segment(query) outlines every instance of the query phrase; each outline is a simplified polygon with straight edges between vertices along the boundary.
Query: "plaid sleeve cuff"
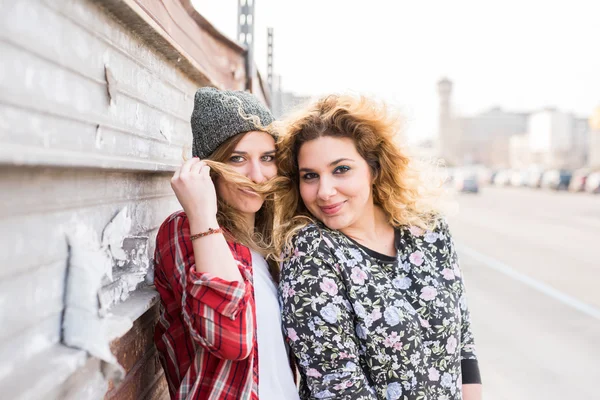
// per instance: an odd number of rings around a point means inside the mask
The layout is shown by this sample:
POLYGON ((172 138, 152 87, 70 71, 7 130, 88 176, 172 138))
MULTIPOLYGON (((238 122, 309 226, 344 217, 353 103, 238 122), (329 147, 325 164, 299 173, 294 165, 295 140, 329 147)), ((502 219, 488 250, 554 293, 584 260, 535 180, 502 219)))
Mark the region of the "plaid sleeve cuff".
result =
POLYGON ((245 281, 228 281, 208 273, 200 273, 196 271, 194 267, 191 267, 188 274, 188 292, 193 298, 222 315, 231 319, 235 319, 240 310, 244 308, 247 301, 252 295, 252 286, 247 273, 244 268, 240 268, 245 281))

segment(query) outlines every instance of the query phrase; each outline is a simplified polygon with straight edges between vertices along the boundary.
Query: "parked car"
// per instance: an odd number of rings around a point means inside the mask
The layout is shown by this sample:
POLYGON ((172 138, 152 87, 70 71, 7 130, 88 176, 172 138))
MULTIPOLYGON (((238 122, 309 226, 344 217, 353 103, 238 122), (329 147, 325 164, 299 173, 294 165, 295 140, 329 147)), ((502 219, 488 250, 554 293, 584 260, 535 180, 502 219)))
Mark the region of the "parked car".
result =
POLYGON ((600 171, 596 171, 592 173, 591 173, 587 176, 585 190, 587 192, 596 194, 600 193, 600 171))
POLYGON ((483 165, 474 165, 469 168, 467 172, 473 174, 476 178, 480 186, 490 184, 491 182, 493 172, 490 168, 483 165))
POLYGON ((493 185, 497 186, 506 186, 510 184, 510 177, 511 171, 509 170, 499 170, 494 177, 493 185))
POLYGON ((545 171, 543 169, 535 168, 530 168, 527 173, 525 185, 532 188, 540 188, 541 186, 542 181, 543 177, 545 171))
POLYGON ((495 172, 488 168, 484 169, 480 169, 477 173, 477 176, 480 184, 483 185, 488 185, 492 182, 494 173, 495 172))
POLYGON ((585 191, 587 177, 592 171, 588 168, 582 168, 573 172, 573 175, 570 182, 568 190, 572 192, 580 192, 585 191))
POLYGON ((572 172, 567 170, 561 169, 553 169, 545 172, 542 177, 541 187, 554 190, 567 190, 569 186, 572 175, 572 172))
POLYGON ((510 185, 514 187, 521 187, 526 185, 526 175, 525 171, 515 170, 511 172, 510 177, 510 185))
POLYGON ((470 193, 479 193, 479 184, 477 176, 474 174, 458 174, 455 178, 455 187, 459 192, 470 193))

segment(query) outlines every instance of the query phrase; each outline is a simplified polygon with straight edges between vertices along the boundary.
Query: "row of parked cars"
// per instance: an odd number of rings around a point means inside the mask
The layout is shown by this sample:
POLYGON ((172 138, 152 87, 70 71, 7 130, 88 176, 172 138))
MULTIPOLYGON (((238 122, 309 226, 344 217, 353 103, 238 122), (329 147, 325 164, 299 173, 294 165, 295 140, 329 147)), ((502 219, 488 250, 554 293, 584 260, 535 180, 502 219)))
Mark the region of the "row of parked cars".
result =
POLYGON ((553 169, 543 170, 539 169, 513 170, 509 169, 499 170, 492 170, 482 167, 474 168, 449 168, 447 184, 452 186, 460 192, 473 193, 478 193, 481 185, 524 187, 538 188, 556 190, 567 190, 573 192, 579 192, 600 193, 600 169, 581 168, 574 171, 563 169, 553 169))
POLYGON ((600 170, 595 170, 587 168, 582 168, 574 171, 563 169, 535 170, 502 170, 491 172, 489 179, 489 183, 497 186, 505 186, 524 187, 539 188, 555 190, 567 190, 573 192, 579 192, 600 193, 600 170))

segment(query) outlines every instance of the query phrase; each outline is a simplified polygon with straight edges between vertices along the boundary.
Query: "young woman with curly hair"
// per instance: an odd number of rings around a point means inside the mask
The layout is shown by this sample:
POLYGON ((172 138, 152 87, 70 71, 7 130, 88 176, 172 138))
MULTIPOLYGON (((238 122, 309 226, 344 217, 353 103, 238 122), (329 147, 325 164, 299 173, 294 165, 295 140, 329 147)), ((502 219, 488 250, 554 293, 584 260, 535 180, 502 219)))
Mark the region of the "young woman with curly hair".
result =
POLYGON ((283 261, 279 288, 285 334, 299 362, 302 378, 301 399, 461 399, 476 400, 481 398, 481 383, 463 282, 450 232, 438 205, 441 192, 440 182, 429 183, 417 159, 409 155, 397 141, 399 122, 383 104, 361 97, 332 95, 319 100, 284 123, 284 134, 279 142, 278 163, 279 173, 289 180, 278 201, 281 209, 279 232, 275 235, 283 252, 283 261))

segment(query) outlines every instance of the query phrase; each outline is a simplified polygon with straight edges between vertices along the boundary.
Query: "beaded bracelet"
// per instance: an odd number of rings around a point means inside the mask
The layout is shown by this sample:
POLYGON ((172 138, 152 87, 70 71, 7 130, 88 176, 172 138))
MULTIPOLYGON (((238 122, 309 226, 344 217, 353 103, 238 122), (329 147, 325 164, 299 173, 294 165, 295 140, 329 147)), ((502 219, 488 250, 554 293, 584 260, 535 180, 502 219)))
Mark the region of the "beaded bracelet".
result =
POLYGON ((199 238, 213 234, 221 233, 223 229, 219 228, 213 229, 214 228, 209 228, 208 231, 192 235, 191 236, 190 238, 192 241, 199 238))

